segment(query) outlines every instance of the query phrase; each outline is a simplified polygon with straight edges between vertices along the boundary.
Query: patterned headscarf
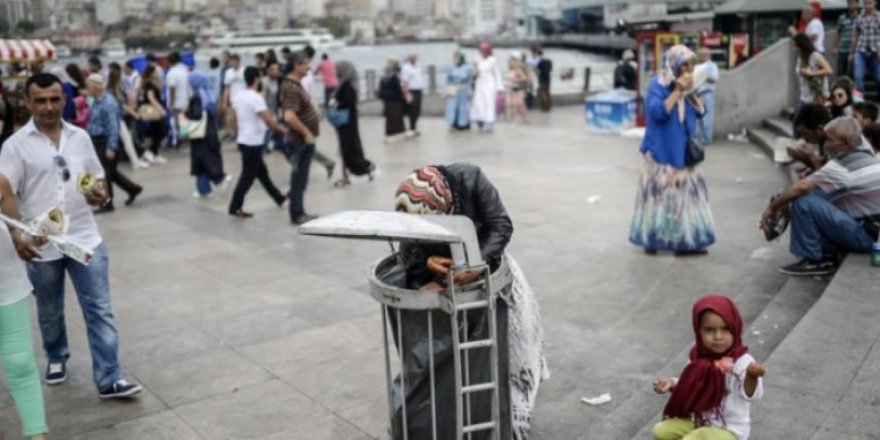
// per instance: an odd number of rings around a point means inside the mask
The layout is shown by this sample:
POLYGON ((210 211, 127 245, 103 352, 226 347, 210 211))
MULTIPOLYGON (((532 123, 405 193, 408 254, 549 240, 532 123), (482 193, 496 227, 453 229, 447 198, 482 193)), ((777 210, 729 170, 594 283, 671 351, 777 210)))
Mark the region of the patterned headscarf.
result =
POLYGON ((412 214, 451 214, 453 210, 453 197, 452 192, 443 174, 436 167, 428 166, 413 171, 398 187, 395 197, 395 211, 404 212, 412 214))
MULTIPOLYGON (((679 44, 668 49, 665 55, 665 65, 660 75, 659 80, 664 87, 668 87, 673 83, 683 67, 689 61, 696 58, 696 54, 686 46, 679 44)), ((684 122, 685 116, 685 107, 683 97, 676 103, 680 121, 684 122)))

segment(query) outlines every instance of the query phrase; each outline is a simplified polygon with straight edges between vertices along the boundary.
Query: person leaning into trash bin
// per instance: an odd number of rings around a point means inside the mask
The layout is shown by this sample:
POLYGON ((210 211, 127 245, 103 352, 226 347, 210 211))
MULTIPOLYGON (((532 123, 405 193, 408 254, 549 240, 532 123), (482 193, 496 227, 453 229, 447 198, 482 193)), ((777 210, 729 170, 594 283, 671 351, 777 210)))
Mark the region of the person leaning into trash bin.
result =
MULTIPOLYGON (((398 188, 395 197, 395 211, 417 214, 454 214, 465 215, 474 222, 483 258, 493 272, 500 266, 502 256, 513 232, 512 222, 494 185, 488 180, 479 167, 466 163, 446 165, 428 166, 413 171, 398 188)), ((432 281, 434 277, 427 265, 428 258, 432 256, 449 257, 448 245, 415 245, 404 243, 399 250, 407 269, 407 284, 409 288, 436 289, 442 288, 432 281)), ((461 285, 476 280, 477 273, 460 273, 455 281, 461 285)))
MULTIPOLYGON (((512 283, 498 302, 498 319, 499 375, 509 377, 508 385, 500 390, 500 439, 528 439, 531 417, 540 383, 549 376, 543 356, 543 326, 536 297, 515 259, 504 252, 513 234, 513 226, 496 188, 478 166, 466 163, 428 166, 414 170, 399 186, 395 195, 395 211, 415 214, 464 215, 474 223, 483 259, 493 272, 506 264, 511 273, 512 283)), ((447 258, 444 268, 435 272, 428 268, 431 257, 449 257, 449 247, 445 245, 428 245, 402 242, 398 255, 405 271, 405 285, 409 289, 438 290, 444 288, 434 279, 443 280, 441 275, 452 262, 447 258)), ((409 411, 409 438, 431 438, 427 433, 427 420, 420 411, 426 402, 425 389, 417 386, 406 394, 409 411)), ((435 341, 434 357, 438 388, 448 393, 451 385, 452 347, 449 341, 435 341)), ((455 420, 454 407, 441 406, 437 422, 439 439, 452 438, 450 433, 455 420)), ((470 312, 467 319, 473 323, 470 338, 486 338, 486 313, 470 312)), ((428 373, 423 367, 407 371, 407 384, 426 384, 428 373)), ((409 322, 404 322, 404 328, 419 333, 426 329, 418 328, 425 321, 423 316, 411 316, 409 322)), ((456 284, 463 285, 476 280, 480 272, 459 272, 455 278, 456 284)), ((429 363, 426 353, 413 350, 406 357, 420 358, 420 366, 429 363)), ((413 347, 425 347, 416 334, 406 333, 413 347)), ((478 381, 477 377, 486 366, 477 366, 470 376, 472 381, 478 381)), ((438 394, 438 401, 444 402, 453 400, 451 394, 438 394)), ((481 401, 473 400, 477 412, 489 410, 479 406, 481 401)), ((434 338, 443 333, 435 323, 434 338)), ((482 439, 486 432, 474 433, 474 439, 482 439)), ((479 414, 473 414, 476 420, 483 420, 479 414)))

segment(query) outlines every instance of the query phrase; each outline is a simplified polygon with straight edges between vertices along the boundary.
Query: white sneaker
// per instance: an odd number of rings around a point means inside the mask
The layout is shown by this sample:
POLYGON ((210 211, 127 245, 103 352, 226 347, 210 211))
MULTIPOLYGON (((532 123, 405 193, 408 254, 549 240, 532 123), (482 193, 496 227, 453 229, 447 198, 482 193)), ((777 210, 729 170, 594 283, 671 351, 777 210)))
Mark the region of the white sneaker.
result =
POLYGON ((413 131, 406 131, 405 133, 405 137, 408 139, 410 139, 416 136, 416 133, 413 131))
POLYGON ((138 170, 150 168, 150 163, 144 160, 140 159, 135 159, 132 164, 132 168, 136 171, 138 170))
POLYGON ((227 192, 230 185, 233 179, 232 175, 228 174, 226 174, 226 176, 222 182, 215 187, 215 192, 218 192, 220 194, 224 194, 227 192))
POLYGON ((151 151, 147 151, 142 155, 142 160, 146 161, 146 162, 151 164, 155 162, 155 157, 151 151))
POLYGON ((205 195, 200 194, 197 190, 192 195, 193 198, 197 199, 201 199, 201 200, 213 198, 214 194, 213 192, 209 193, 205 195))
POLYGON ((167 159, 159 155, 156 155, 153 160, 153 164, 163 164, 167 163, 167 159))

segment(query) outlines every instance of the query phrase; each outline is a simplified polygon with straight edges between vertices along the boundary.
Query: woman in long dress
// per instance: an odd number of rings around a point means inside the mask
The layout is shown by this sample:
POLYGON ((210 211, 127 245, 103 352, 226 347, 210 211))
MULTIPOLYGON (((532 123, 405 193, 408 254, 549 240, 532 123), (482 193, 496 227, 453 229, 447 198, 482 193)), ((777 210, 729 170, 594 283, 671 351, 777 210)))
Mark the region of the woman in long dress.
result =
POLYGON ((482 58, 476 65, 476 80, 470 118, 476 122, 481 131, 492 133, 496 119, 498 93, 504 91, 504 84, 495 58, 491 47, 488 42, 482 42, 479 47, 482 58))
POLYGON ((357 82, 357 71, 352 63, 345 61, 336 62, 335 70, 339 83, 338 87, 329 99, 330 106, 334 105, 339 109, 347 109, 349 113, 348 123, 336 128, 339 140, 340 150, 343 166, 343 175, 342 179, 333 184, 338 188, 350 184, 349 173, 357 176, 368 175, 371 182, 373 179, 372 173, 376 167, 365 157, 359 132, 357 82))
POLYGON ((395 59, 389 59, 384 75, 380 83, 380 97, 383 101, 384 106, 385 126, 385 143, 392 143, 396 141, 397 137, 406 131, 404 123, 404 115, 405 97, 399 75, 401 70, 400 63, 395 59))
POLYGON ((460 130, 470 130, 470 100, 472 76, 472 69, 466 62, 465 54, 461 51, 456 51, 455 56, 455 64, 447 69, 447 93, 446 120, 450 128, 460 130))
POLYGON ((715 226, 709 203, 707 186, 696 164, 686 164, 686 152, 689 137, 694 136, 697 118, 702 116, 703 106, 698 97, 692 93, 695 54, 684 45, 676 45, 669 49, 666 55, 667 64, 662 72, 651 81, 647 94, 645 110, 647 122, 646 132, 640 150, 643 156, 644 169, 640 179, 629 239, 634 244, 643 247, 648 254, 654 254, 658 251, 670 251, 680 255, 706 253, 706 248, 715 242, 715 226))
POLYGON ((204 138, 190 140, 191 166, 190 174, 196 178, 196 191, 193 195, 194 198, 201 199, 209 198, 216 193, 225 193, 233 177, 225 172, 221 150, 219 134, 217 106, 217 97, 211 89, 210 76, 198 70, 189 73, 189 81, 193 94, 190 100, 187 111, 187 117, 196 120, 205 114, 207 126, 204 138))

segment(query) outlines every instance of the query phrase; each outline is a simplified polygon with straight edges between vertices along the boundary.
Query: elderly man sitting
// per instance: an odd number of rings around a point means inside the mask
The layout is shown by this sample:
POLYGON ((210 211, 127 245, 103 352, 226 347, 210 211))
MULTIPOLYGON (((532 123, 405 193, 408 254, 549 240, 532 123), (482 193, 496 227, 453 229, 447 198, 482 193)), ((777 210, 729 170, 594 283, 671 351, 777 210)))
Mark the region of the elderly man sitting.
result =
POLYGON ((877 239, 880 222, 880 160, 868 151, 859 148, 862 144, 862 134, 858 123, 850 117, 841 117, 831 121, 824 127, 826 152, 831 159, 817 171, 791 186, 768 206, 761 217, 762 228, 768 228, 771 219, 777 211, 790 208, 791 229, 790 252, 802 260, 796 263, 780 268, 780 272, 792 275, 823 275, 833 272, 837 266, 837 251, 869 252, 877 239))

